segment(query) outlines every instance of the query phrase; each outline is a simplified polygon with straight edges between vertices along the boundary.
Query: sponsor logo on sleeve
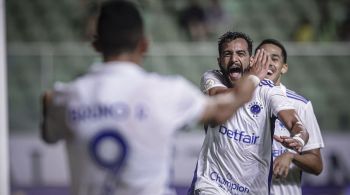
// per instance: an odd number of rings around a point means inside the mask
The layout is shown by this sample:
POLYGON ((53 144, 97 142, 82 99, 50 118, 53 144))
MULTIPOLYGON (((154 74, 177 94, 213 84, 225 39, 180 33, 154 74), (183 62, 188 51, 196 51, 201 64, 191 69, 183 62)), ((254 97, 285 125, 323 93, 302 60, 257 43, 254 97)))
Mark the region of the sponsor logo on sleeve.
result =
POLYGON ((216 82, 212 79, 207 79, 205 82, 205 89, 208 89, 212 87, 215 83, 216 82))

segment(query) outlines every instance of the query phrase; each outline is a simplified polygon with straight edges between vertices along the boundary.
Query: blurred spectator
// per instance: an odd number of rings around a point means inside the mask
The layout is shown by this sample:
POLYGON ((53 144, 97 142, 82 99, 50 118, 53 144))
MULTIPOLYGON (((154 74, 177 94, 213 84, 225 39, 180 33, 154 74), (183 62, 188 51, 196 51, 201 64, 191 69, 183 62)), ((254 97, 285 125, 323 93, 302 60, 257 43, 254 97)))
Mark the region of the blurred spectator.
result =
POLYGON ((299 24, 293 34, 293 40, 299 42, 305 42, 314 41, 315 39, 315 31, 313 26, 309 18, 308 18, 304 16, 301 20, 299 24))
POLYGON ((202 41, 207 40, 208 36, 207 21, 206 17, 205 10, 196 0, 191 0, 189 5, 185 9, 180 12, 179 19, 179 23, 181 28, 183 28, 191 41, 202 41))
POLYGON ((99 5, 101 2, 101 0, 80 0, 79 2, 80 6, 80 10, 82 10, 82 19, 81 17, 82 25, 84 27, 80 28, 83 29, 82 35, 83 40, 88 41, 89 41, 93 40, 96 33, 95 30, 96 20, 98 13, 98 9, 99 5))
POLYGON ((221 31, 225 31, 228 25, 227 26, 228 18, 228 14, 223 7, 221 3, 221 0, 210 0, 209 3, 209 4, 206 10, 206 14, 208 26, 208 29, 211 37, 219 37, 217 36, 223 32, 221 31))
POLYGON ((342 21, 338 27, 338 32, 339 40, 342 41, 350 41, 350 3, 347 3, 346 8, 346 16, 344 20, 342 21))
POLYGON ((319 28, 317 32, 318 32, 318 40, 323 41, 333 41, 335 40, 336 32, 336 23, 332 16, 330 8, 330 1, 328 0, 318 0, 320 1, 315 1, 317 4, 319 12, 320 18, 319 28))

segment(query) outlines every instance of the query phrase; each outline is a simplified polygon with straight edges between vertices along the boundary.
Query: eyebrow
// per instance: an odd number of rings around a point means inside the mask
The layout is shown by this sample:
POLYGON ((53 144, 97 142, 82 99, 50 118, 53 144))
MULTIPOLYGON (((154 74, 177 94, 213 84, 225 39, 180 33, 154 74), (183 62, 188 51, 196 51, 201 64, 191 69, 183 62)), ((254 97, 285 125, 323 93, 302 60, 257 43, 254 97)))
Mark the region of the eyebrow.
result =
POLYGON ((281 56, 277 54, 272 54, 271 53, 272 57, 276 57, 280 58, 281 56))
POLYGON ((248 51, 244 50, 238 50, 235 52, 239 53, 237 52, 242 52, 246 53, 248 51))
POLYGON ((233 51, 229 49, 230 50, 225 50, 222 52, 233 52, 231 53, 236 52, 234 53, 245 52, 246 53, 248 51, 244 50, 239 50, 233 51))

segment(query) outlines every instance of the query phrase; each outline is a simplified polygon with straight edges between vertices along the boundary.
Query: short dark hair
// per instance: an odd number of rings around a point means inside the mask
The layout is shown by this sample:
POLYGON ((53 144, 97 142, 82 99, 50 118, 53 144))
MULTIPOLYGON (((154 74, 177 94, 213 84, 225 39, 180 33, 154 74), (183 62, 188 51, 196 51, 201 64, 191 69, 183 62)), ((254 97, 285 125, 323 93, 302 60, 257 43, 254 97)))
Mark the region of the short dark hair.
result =
POLYGON ((264 40, 259 44, 255 50, 255 54, 259 48, 263 46, 262 45, 268 44, 272 44, 280 48, 282 52, 283 62, 286 63, 287 63, 287 52, 285 48, 282 43, 277 40, 273 39, 266 39, 264 40))
POLYGON ((219 55, 221 55, 222 49, 224 48, 222 48, 224 44, 229 42, 238 38, 240 38, 244 39, 247 43, 248 47, 248 51, 250 55, 252 55, 252 51, 253 43, 252 39, 246 34, 241 32, 236 32, 228 31, 220 37, 218 43, 218 47, 219 55))
POLYGON ((117 55, 124 52, 131 52, 137 47, 138 41, 142 38, 143 34, 143 21, 141 15, 136 6, 132 3, 127 1, 121 0, 116 0, 112 1, 107 1, 102 3, 100 9, 100 13, 97 20, 96 38, 95 43, 96 47, 106 56, 113 55, 117 55))

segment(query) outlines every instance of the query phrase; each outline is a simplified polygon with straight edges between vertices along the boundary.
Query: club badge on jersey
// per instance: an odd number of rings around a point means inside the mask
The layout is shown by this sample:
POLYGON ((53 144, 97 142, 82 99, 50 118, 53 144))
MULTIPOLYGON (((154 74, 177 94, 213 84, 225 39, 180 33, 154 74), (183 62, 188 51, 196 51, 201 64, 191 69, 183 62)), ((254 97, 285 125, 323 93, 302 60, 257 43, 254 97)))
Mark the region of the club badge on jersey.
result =
POLYGON ((263 106, 260 102, 254 101, 248 104, 248 110, 249 110, 253 117, 258 117, 258 116, 264 108, 263 106))

